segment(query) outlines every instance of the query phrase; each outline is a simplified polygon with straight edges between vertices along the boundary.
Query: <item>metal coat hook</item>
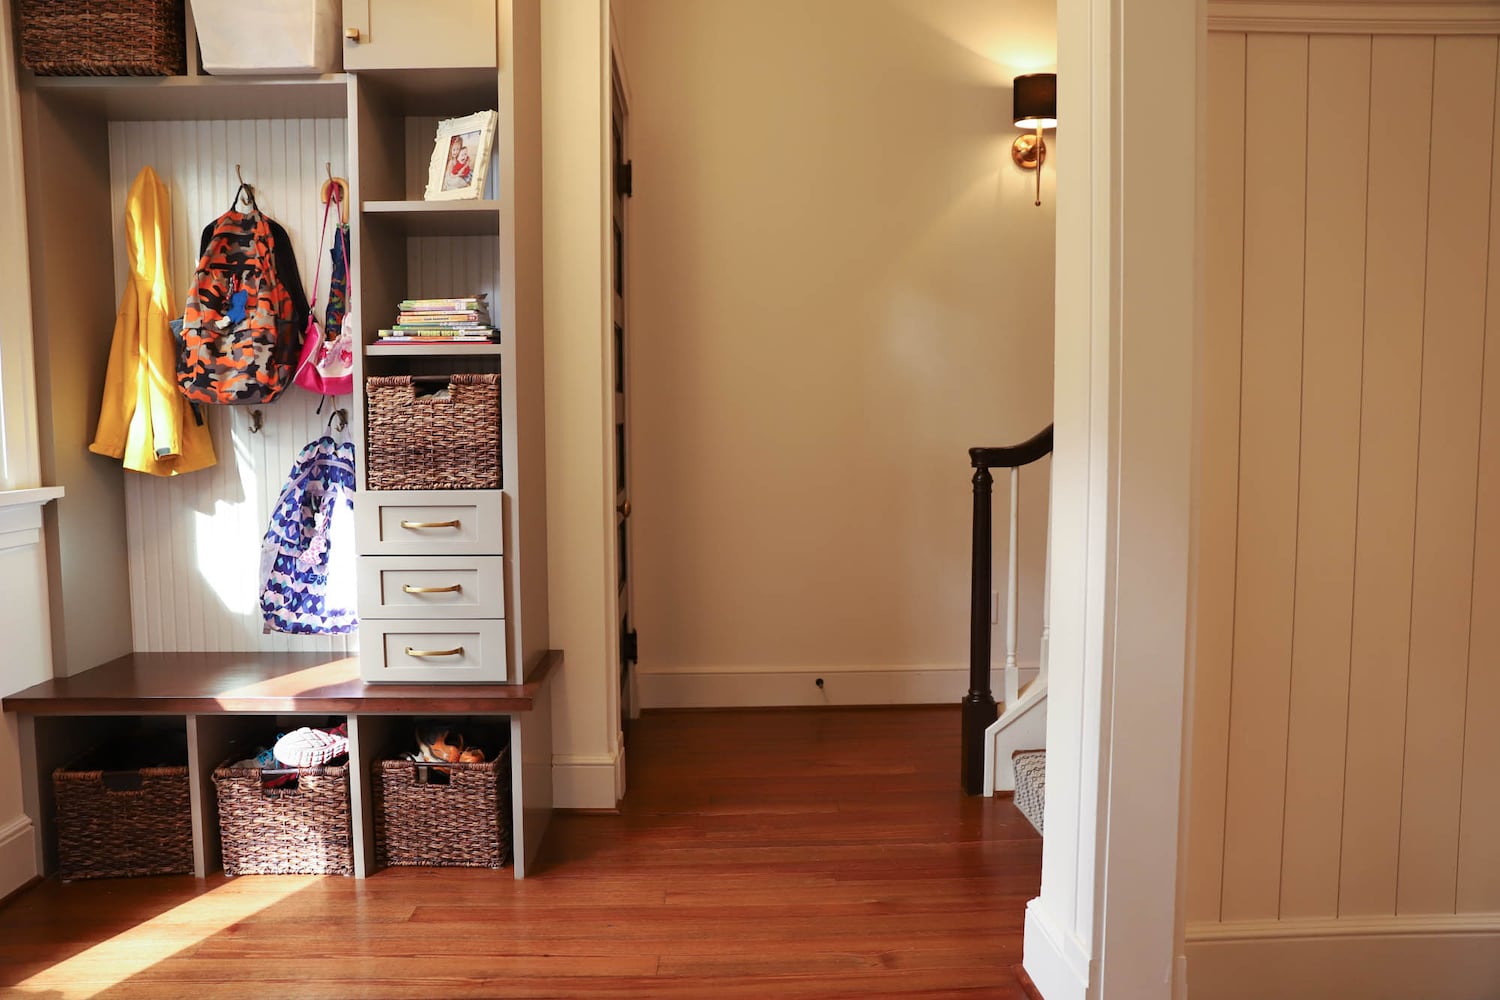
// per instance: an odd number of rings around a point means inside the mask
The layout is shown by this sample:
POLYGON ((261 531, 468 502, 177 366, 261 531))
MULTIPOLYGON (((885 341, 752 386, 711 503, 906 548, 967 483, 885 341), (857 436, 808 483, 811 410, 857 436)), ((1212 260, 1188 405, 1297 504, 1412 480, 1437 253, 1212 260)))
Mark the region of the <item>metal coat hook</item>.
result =
POLYGON ((259 408, 250 410, 250 434, 258 433, 262 430, 263 424, 263 411, 259 408))
POLYGON ((254 210, 258 210, 254 195, 254 187, 244 180, 240 164, 236 164, 235 168, 239 186, 236 192, 234 200, 231 206, 231 210, 237 207, 242 193, 248 207, 254 210))
POLYGON ((349 219, 349 184, 345 178, 332 176, 330 162, 325 161, 325 171, 327 178, 320 190, 320 202, 326 205, 332 196, 337 202, 339 207, 340 223, 347 226, 349 219))
POLYGON ((347 409, 340 408, 334 410, 331 414, 327 425, 332 429, 338 431, 342 431, 348 426, 349 416, 347 409))

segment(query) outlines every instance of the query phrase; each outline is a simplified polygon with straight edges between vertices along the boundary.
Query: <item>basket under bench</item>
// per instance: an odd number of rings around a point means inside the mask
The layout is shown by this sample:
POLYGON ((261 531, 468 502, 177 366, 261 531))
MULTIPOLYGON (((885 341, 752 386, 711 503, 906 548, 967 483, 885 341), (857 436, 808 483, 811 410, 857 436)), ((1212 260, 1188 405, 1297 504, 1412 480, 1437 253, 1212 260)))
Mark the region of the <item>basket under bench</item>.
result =
POLYGON ((360 680, 357 657, 334 654, 186 652, 133 653, 73 676, 45 681, 3 699, 3 711, 17 713, 25 810, 33 825, 38 873, 56 872, 56 834, 50 783, 53 770, 77 755, 80 747, 120 733, 144 717, 181 717, 187 734, 194 873, 201 877, 222 868, 212 773, 236 744, 268 727, 267 716, 345 716, 349 726, 350 800, 355 877, 364 877, 377 870, 373 766, 416 718, 440 716, 490 717, 508 721, 510 730, 509 777, 514 875, 522 879, 539 850, 552 810, 551 678, 564 657, 555 649, 535 658, 517 684, 367 684, 360 680))

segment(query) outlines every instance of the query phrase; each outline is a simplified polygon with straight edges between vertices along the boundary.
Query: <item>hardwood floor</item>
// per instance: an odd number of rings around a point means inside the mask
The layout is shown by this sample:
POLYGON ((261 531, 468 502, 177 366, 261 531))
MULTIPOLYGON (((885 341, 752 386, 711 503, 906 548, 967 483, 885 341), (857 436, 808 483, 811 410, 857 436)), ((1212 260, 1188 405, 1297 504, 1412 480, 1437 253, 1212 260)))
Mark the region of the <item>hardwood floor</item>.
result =
POLYGON ((516 883, 509 871, 391 868, 363 881, 332 877, 153 878, 40 884, 0 910, 0 988, 6 995, 56 997, 506 997, 863 997, 872 995, 1026 997, 1013 969, 1020 961, 1024 905, 1039 887, 1041 840, 1008 800, 965 798, 958 787, 958 709, 946 708, 648 713, 632 729, 628 754, 630 791, 619 815, 560 815, 553 821, 538 874, 516 883))

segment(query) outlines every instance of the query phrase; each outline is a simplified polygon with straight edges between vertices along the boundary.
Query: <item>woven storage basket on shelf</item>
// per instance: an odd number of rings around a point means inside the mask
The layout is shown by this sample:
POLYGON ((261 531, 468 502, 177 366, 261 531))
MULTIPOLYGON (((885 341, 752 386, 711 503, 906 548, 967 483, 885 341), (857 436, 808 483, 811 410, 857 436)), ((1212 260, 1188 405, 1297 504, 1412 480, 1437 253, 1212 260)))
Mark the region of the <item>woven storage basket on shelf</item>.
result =
POLYGON ((115 771, 58 769, 53 772, 59 872, 64 879, 192 873, 193 859, 189 779, 186 765, 115 771))
POLYGON ((224 765, 215 770, 224 870, 227 875, 258 874, 353 874, 348 765, 299 768, 296 787, 265 788, 261 768, 224 765))
POLYGON ((367 485, 372 490, 417 489, 492 489, 500 487, 500 375, 467 373, 448 376, 446 389, 428 393, 422 380, 407 376, 378 376, 367 379, 367 485))
POLYGON ((185 34, 183 0, 17 0, 16 9, 22 64, 40 76, 182 75, 185 71, 185 34))
POLYGON ((508 862, 511 846, 511 794, 509 753, 503 749, 491 762, 442 764, 449 771, 447 784, 424 783, 422 772, 434 769, 406 760, 380 760, 375 763, 376 827, 376 857, 380 865, 448 866, 501 868, 508 862))

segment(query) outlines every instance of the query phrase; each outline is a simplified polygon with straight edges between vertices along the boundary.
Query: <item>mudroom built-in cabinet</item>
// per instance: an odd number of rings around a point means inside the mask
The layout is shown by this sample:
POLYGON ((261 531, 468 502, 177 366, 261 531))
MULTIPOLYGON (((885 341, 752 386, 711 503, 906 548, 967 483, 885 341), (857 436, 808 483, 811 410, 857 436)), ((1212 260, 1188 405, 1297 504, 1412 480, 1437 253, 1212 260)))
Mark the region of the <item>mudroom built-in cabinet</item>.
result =
POLYGON ((209 76, 200 70, 189 18, 187 75, 175 77, 36 77, 20 73, 42 480, 66 492, 43 512, 52 610, 53 679, 5 701, 21 718, 28 808, 39 828, 39 858, 50 865, 46 780, 70 748, 136 717, 166 715, 186 727, 194 777, 196 869, 212 872, 217 857, 205 776, 257 717, 337 716, 349 720, 356 874, 375 870, 369 778, 372 761, 423 715, 479 716, 510 721, 516 876, 535 855, 551 806, 550 678, 563 659, 548 644, 542 385, 539 0, 467 0, 434 5, 385 0, 345 0, 342 44, 345 72, 315 76, 209 76), (127 278, 125 200, 133 180, 148 165, 171 193, 169 287, 179 316, 191 282, 203 228, 232 206, 242 181, 253 188, 257 207, 288 230, 304 286, 322 314, 329 272, 320 190, 330 177, 347 177, 350 188, 350 308, 357 332, 354 395, 325 399, 295 386, 264 406, 209 406, 206 417, 217 461, 211 468, 165 479, 123 470, 119 461, 91 453, 116 313, 127 278), (262 632, 259 608, 261 543, 272 507, 300 450, 325 433, 350 435, 356 454, 355 536, 360 625, 358 634, 314 636, 262 632), (466 373, 499 376, 499 483, 491 488, 369 489, 365 381, 378 375, 449 376, 466 373), (476 199, 431 202, 423 199, 438 121, 490 110, 499 112, 486 186, 476 199), (403 299, 475 296, 486 296, 498 343, 387 346, 377 342, 403 299))

